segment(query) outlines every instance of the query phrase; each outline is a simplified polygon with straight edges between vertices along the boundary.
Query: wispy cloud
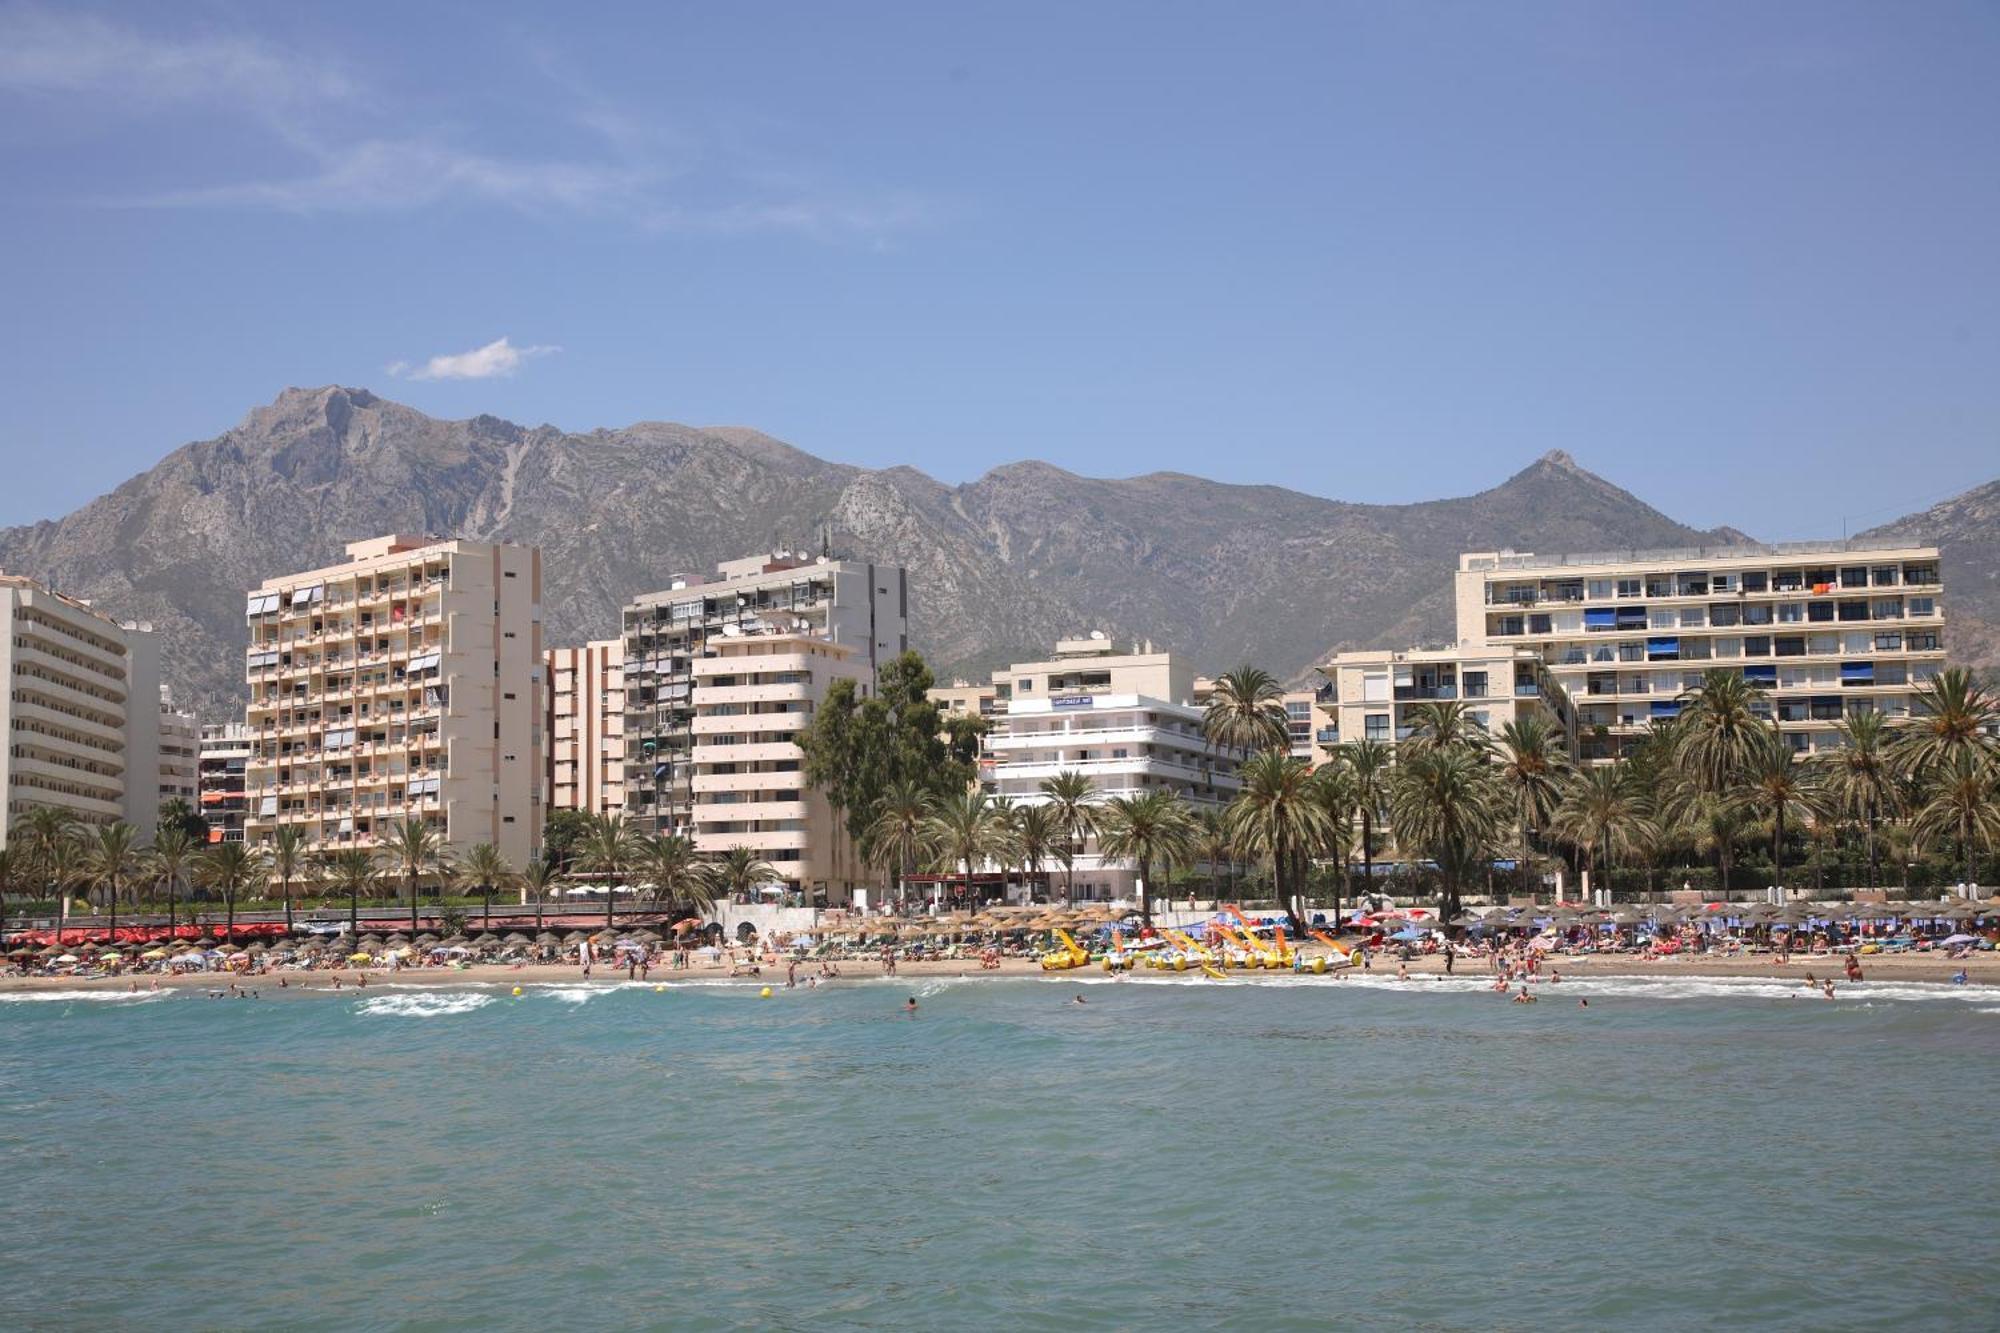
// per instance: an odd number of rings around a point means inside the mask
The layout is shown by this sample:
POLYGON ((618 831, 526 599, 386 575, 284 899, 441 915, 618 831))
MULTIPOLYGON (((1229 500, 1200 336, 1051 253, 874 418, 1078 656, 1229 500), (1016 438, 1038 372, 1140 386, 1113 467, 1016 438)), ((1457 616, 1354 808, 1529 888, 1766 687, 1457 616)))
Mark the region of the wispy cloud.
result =
POLYGON ((345 101, 357 95, 357 84, 347 73, 323 57, 305 58, 251 37, 224 33, 175 38, 153 36, 85 14, 16 6, 0 9, 0 89, 29 93, 84 94, 126 102, 153 103, 170 102, 247 103, 267 110, 345 101))
POLYGON ((509 338, 504 336, 493 342, 467 352, 434 356, 419 366, 400 361, 387 366, 387 372, 393 377, 417 381, 436 380, 481 380, 511 376, 528 360, 559 352, 560 348, 552 345, 513 346, 509 338))
POLYGON ((945 213, 940 201, 916 189, 876 188, 769 170, 768 155, 702 137, 619 105, 552 59, 530 54, 525 65, 549 90, 543 124, 566 127, 573 146, 532 157, 471 142, 466 131, 441 124, 396 124, 402 105, 392 90, 368 85, 333 56, 292 50, 257 36, 226 32, 165 36, 90 15, 29 6, 0 8, 0 95, 88 99, 93 109, 139 122, 157 122, 163 109, 220 111, 269 136, 298 165, 257 179, 196 183, 107 201, 127 207, 258 210, 298 214, 393 214, 456 205, 495 207, 530 216, 607 219, 647 233, 788 234, 828 241, 873 240, 935 225, 945 213))

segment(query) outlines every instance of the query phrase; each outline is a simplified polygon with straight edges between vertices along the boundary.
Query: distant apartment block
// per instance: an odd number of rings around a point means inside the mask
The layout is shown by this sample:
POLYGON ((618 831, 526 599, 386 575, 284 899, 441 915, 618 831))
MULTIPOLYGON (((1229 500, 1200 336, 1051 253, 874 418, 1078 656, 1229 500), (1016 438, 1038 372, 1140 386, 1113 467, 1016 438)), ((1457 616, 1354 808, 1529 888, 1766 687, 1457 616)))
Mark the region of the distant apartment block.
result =
MULTIPOLYGON (((200 725, 194 714, 174 708, 170 689, 163 685, 159 692, 159 769, 156 805, 175 800, 183 801, 192 810, 197 808, 199 789, 199 747, 200 725)), ((143 827, 149 834, 157 820, 149 819, 143 827)))
POLYGON ((1464 647, 1339 653, 1318 669, 1327 682, 1316 695, 1320 720, 1314 727, 1312 742, 1321 749, 1362 740, 1391 744, 1411 737, 1414 713, 1426 703, 1461 702, 1475 722, 1495 733, 1527 710, 1546 708, 1562 721, 1561 701, 1542 699, 1539 656, 1525 648, 1473 645, 1464 647))
POLYGON ((1943 668, 1945 651, 1939 550, 1934 546, 1796 543, 1765 547, 1545 557, 1507 552, 1462 554, 1455 582, 1460 641, 1527 650, 1571 697, 1582 755, 1596 760, 1622 754, 1655 723, 1678 715, 1683 694, 1712 669, 1727 668, 1767 691, 1769 714, 1797 750, 1808 753, 1837 747, 1841 719, 1871 709, 1899 719, 1909 714, 1913 689, 1943 668))
POLYGON ((9 685, 0 702, 8 743, 0 758, 0 782, 6 793, 7 817, 0 829, 0 846, 15 822, 35 807, 59 807, 85 823, 106 824, 122 820, 150 832, 156 816, 160 770, 158 647, 149 625, 116 622, 86 604, 24 577, 0 574, 0 657, 9 685))
POLYGON ((547 650, 545 668, 549 767, 548 802, 551 810, 574 810, 596 815, 623 814, 625 807, 625 766, 623 640, 593 640, 581 647, 558 647, 547 650))
POLYGON ((721 563, 714 576, 681 575, 666 589, 636 598, 623 609, 625 708, 625 806, 628 819, 646 832, 692 832, 695 663, 710 655, 725 630, 804 634, 854 649, 856 663, 871 684, 878 668, 908 648, 909 589, 904 568, 786 551, 721 563))
POLYGON ((203 725, 198 740, 198 810, 209 826, 209 843, 244 841, 246 806, 245 775, 253 748, 252 733, 243 722, 203 725))
MULTIPOLYGON (((1202 736, 1202 708, 1195 702, 1197 678, 1188 664, 1145 643, 1123 652, 1105 635, 1094 632, 1089 636, 1059 641, 1050 659, 1016 663, 992 674, 991 692, 996 730, 987 739, 987 760, 982 762, 982 785, 994 795, 1026 806, 1045 802, 1040 783, 1066 770, 1088 776, 1098 800, 1141 795, 1152 790, 1172 790, 1198 808, 1219 809, 1238 789, 1235 757, 1214 751, 1202 736)), ((1101 856, 1092 837, 1075 863, 1078 897, 1104 898, 1129 897, 1137 890, 1134 866, 1101 856)), ((949 686, 940 702, 968 712, 988 696, 949 686)))
POLYGON ((537 548, 393 535, 352 543, 338 565, 270 578, 248 595, 247 725, 254 746, 246 771, 246 842, 267 843, 280 826, 297 826, 318 849, 376 845, 406 817, 424 820, 456 851, 486 841, 520 866, 537 850, 543 821, 541 566, 537 548))
POLYGON ((790 631, 737 630, 728 626, 707 644, 705 655, 693 661, 691 776, 693 837, 697 851, 714 857, 745 847, 770 866, 778 878, 769 887, 800 893, 821 906, 850 904, 869 876, 841 820, 822 793, 804 784, 798 737, 836 680, 853 680, 864 695, 872 689, 873 670, 856 647, 790 631))

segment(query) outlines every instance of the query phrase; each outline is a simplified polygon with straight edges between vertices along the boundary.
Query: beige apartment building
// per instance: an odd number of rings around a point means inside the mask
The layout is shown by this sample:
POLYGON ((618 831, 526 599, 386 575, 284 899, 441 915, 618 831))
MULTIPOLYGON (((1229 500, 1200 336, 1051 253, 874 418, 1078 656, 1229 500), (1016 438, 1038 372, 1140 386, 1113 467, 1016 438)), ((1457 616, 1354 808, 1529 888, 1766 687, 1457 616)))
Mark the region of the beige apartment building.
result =
POLYGON ((722 563, 713 576, 679 575, 664 590, 639 596, 623 608, 626 814, 643 831, 688 833, 691 829, 694 664, 726 633, 799 632, 853 648, 871 684, 877 669, 907 649, 908 579, 903 567, 782 550, 722 563))
POLYGON ((208 842, 243 842, 246 810, 245 775, 254 746, 251 732, 242 722, 203 725, 199 738, 199 811, 209 826, 208 842))
POLYGON ((270 578, 248 595, 247 716, 253 749, 245 773, 247 843, 266 843, 280 826, 298 826, 318 848, 376 845, 400 820, 417 817, 434 826, 452 850, 490 842, 518 867, 539 849, 544 799, 540 553, 537 548, 393 534, 350 544, 341 564, 270 578))
POLYGON ((779 876, 770 888, 804 895, 825 906, 847 905, 868 882, 868 874, 840 817, 822 794, 804 783, 798 737, 835 680, 854 680, 864 694, 872 690, 873 670, 858 648, 808 634, 785 631, 725 630, 707 643, 707 655, 693 661, 691 776, 693 836, 697 852, 713 856, 748 847, 779 876))
POLYGON ((624 814, 625 804, 625 766, 623 640, 593 640, 581 647, 558 647, 547 650, 545 666, 547 713, 545 724, 549 758, 548 801, 550 810, 576 810, 595 815, 624 814))
POLYGON ((1367 740, 1390 744, 1410 737, 1412 711, 1430 702, 1463 702, 1473 720, 1495 733, 1527 710, 1545 708, 1562 718, 1562 703, 1541 698, 1539 657, 1528 649, 1467 644, 1459 647, 1382 651, 1351 651, 1338 654, 1318 669, 1327 682, 1319 693, 1313 742, 1323 750, 1345 742, 1367 740))
POLYGON ((1677 716, 1682 695, 1713 668, 1735 670, 1767 692, 1769 713, 1797 750, 1808 753, 1838 747, 1838 722, 1852 713, 1874 710, 1899 718, 1909 714, 1913 689, 1943 668, 1945 653, 1939 550, 1934 546, 1827 542, 1724 549, 1542 557, 1505 551, 1462 554, 1455 581, 1459 639, 1532 653, 1570 696, 1583 757, 1604 759, 1622 753, 1656 722, 1677 716))
POLYGON ((149 626, 118 623, 87 605, 25 577, 0 574, 1 663, 9 684, 0 701, 7 745, 0 757, 0 780, 7 798, 6 820, 0 826, 0 846, 15 822, 34 807, 57 807, 86 823, 105 824, 123 820, 149 832, 157 818, 160 708, 157 646, 149 626))

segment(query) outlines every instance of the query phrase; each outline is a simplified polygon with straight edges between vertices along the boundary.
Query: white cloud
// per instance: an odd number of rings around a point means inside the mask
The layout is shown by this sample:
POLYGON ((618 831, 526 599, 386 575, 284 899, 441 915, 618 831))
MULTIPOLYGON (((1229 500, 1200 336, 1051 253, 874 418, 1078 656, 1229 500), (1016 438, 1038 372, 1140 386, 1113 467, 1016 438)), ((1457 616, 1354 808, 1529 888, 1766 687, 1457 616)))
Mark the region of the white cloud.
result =
POLYGON ((226 34, 202 35, 178 40, 152 36, 90 15, 18 6, 0 10, 0 89, 26 93, 79 94, 122 102, 184 102, 231 103, 273 112, 308 104, 345 101, 355 96, 358 88, 350 77, 325 59, 308 59, 252 38, 226 34))
POLYGON ((510 376, 527 360, 555 353, 561 349, 550 344, 515 348, 508 337, 503 336, 491 343, 467 352, 435 356, 417 367, 400 361, 387 366, 387 373, 394 377, 412 380, 480 380, 510 376))

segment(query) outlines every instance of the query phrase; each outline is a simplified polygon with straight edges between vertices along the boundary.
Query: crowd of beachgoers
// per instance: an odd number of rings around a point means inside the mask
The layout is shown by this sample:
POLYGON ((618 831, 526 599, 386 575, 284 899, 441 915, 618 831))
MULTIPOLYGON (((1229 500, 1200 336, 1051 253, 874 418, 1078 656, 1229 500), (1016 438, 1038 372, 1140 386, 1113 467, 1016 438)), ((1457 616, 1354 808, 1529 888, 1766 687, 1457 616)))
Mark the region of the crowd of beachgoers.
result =
POLYGON ((1500 978, 1539 980, 1562 969, 1729 972, 1839 956, 1838 974, 1851 980, 1860 966, 1942 964, 1976 980, 2000 973, 2000 901, 1911 903, 1498 908, 1442 921, 1427 907, 1316 916, 1288 940, 1282 913, 1226 911, 1209 920, 1156 930, 1135 915, 1102 907, 835 919, 815 931, 728 938, 719 926, 693 919, 636 926, 437 933, 285 934, 283 926, 257 925, 220 939, 210 928, 181 926, 175 936, 141 926, 122 926, 116 939, 90 930, 26 931, 9 938, 0 984, 63 981, 125 982, 328 974, 344 986, 386 977, 444 980, 492 970, 643 980, 657 973, 815 984, 846 976, 953 971, 1008 974, 1089 966, 1115 972, 1142 967, 1217 975, 1245 970, 1324 974, 1383 967, 1403 976, 1488 969, 1500 978))

